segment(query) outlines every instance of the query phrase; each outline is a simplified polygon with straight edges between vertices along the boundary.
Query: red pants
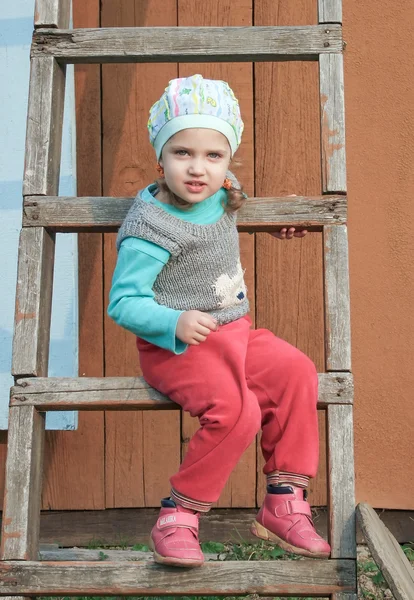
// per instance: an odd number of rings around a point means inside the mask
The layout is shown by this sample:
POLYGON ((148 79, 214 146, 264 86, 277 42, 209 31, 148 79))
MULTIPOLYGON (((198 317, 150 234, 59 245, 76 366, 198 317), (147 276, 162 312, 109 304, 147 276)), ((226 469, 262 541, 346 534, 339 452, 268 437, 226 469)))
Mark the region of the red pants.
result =
POLYGON ((220 327, 198 346, 191 346, 179 356, 142 340, 137 341, 144 378, 150 385, 169 397, 192 415, 199 418, 200 427, 191 440, 186 454, 178 472, 170 480, 173 489, 182 496, 208 504, 217 501, 228 478, 243 453, 253 441, 258 431, 262 429, 261 447, 266 463, 263 470, 265 474, 278 470, 315 477, 317 467, 319 446, 317 412, 317 372, 312 361, 299 350, 264 329, 250 330, 249 316, 220 327))

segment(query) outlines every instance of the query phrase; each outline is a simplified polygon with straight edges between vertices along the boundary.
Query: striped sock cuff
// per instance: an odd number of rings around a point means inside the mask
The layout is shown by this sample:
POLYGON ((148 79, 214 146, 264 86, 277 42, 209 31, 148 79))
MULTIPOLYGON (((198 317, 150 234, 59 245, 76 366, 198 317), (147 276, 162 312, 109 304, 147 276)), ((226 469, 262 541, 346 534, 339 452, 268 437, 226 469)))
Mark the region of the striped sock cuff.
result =
POLYGON ((198 501, 187 497, 181 494, 176 490, 172 488, 171 491, 171 498, 179 505, 187 509, 193 510, 197 512, 205 513, 209 511, 212 505, 212 503, 198 501))
POLYGON ((267 484, 270 485, 290 484, 303 489, 307 488, 309 484, 309 477, 307 476, 289 472, 280 471, 276 471, 267 475, 267 484))
POLYGON ((279 471, 275 471, 266 475, 267 483, 267 485, 277 485, 279 482, 279 478, 280 474, 279 471))

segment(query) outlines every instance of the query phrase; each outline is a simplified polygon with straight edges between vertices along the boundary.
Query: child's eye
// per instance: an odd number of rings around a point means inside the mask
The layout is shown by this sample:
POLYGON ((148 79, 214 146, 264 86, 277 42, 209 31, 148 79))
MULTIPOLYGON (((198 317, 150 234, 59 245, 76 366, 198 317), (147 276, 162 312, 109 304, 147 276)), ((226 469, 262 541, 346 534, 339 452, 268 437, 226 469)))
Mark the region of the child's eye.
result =
POLYGON ((189 153, 185 150, 177 150, 176 149, 175 154, 180 156, 184 156, 189 153))
POLYGON ((221 155, 220 154, 215 152, 211 152, 210 154, 209 152, 209 157, 216 159, 217 158, 221 158, 221 155))

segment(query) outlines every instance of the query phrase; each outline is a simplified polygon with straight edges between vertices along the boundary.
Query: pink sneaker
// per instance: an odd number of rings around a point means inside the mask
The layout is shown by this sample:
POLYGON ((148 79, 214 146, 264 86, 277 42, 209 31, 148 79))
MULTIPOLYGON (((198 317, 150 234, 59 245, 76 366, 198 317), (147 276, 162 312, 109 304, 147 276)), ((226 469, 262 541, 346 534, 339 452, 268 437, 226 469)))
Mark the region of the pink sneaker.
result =
POLYGON ((331 550, 329 544, 317 534, 311 516, 311 509, 309 504, 305 499, 304 490, 294 486, 268 486, 266 495, 262 506, 251 528, 251 532, 257 537, 274 542, 286 551, 313 558, 328 558, 331 550))
POLYGON ((151 532, 150 546, 154 553, 154 561, 161 564, 182 567, 198 567, 202 565, 204 561, 204 556, 201 550, 198 538, 198 513, 192 513, 175 504, 175 502, 169 499, 164 499, 160 502, 162 507, 157 521, 151 532))

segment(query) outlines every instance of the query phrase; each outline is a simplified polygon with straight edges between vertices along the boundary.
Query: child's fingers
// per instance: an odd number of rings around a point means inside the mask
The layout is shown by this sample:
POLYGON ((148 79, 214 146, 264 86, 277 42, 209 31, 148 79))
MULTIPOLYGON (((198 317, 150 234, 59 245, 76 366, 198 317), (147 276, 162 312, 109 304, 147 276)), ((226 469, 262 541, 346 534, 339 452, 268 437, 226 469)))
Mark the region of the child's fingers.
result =
POLYGON ((195 332, 192 337, 193 339, 194 340, 199 343, 203 342, 207 339, 207 335, 203 335, 197 332, 195 332))
POLYGON ((211 332, 211 329, 199 323, 195 329, 195 331, 196 333, 204 336, 208 336, 211 332))
POLYGON ((284 228, 279 231, 280 232, 271 232, 271 235, 276 238, 281 239, 285 239, 286 237, 286 228, 284 228))
POLYGON ((207 328, 212 331, 216 331, 217 327, 217 321, 207 314, 202 314, 198 319, 198 324, 203 326, 207 328))

